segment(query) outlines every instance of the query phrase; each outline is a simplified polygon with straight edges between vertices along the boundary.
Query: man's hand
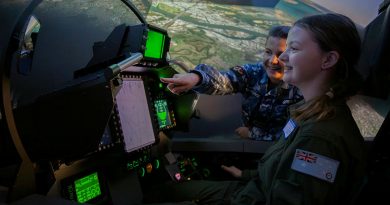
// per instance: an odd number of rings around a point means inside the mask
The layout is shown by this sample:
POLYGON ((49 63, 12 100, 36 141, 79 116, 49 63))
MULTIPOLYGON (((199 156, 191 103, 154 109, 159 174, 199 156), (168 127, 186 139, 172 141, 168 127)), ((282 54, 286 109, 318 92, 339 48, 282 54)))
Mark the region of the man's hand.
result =
POLYGON ((240 127, 235 130, 236 134, 240 136, 240 138, 245 139, 249 139, 249 128, 247 127, 240 127))
POLYGON ((223 165, 221 165, 221 168, 226 171, 230 173, 233 176, 237 178, 241 178, 242 176, 242 170, 241 170, 234 166, 228 166, 230 167, 223 165))
POLYGON ((191 89, 196 85, 198 84, 200 80, 200 76, 198 74, 192 73, 189 73, 185 74, 176 74, 171 78, 160 78, 161 82, 166 83, 168 83, 167 87, 171 92, 175 94, 179 94, 183 92, 185 92, 191 89))

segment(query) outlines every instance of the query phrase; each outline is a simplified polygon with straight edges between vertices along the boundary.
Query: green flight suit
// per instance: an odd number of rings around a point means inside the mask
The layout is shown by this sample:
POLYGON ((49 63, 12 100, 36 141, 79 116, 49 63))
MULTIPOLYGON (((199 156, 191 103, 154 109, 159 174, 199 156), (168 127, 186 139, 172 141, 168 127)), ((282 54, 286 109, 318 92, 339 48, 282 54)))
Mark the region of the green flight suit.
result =
POLYGON ((366 166, 366 155, 363 138, 353 119, 349 109, 344 102, 334 102, 335 115, 330 119, 315 122, 311 120, 301 123, 295 128, 289 136, 282 136, 276 144, 269 148, 260 161, 258 168, 257 176, 248 183, 246 187, 239 191, 237 195, 233 196, 231 204, 273 204, 311 204, 315 205, 328 204, 346 204, 350 202, 360 187, 364 177, 366 166), (308 174, 296 171, 291 168, 297 149, 308 151, 338 161, 339 163, 333 183, 325 180, 314 177, 308 174))
POLYGON ((335 114, 330 120, 314 121, 309 120, 296 125, 286 137, 284 133, 275 144, 269 148, 261 159, 257 170, 247 170, 243 171, 242 181, 192 181, 176 184, 165 185, 157 187, 153 194, 148 196, 149 202, 170 202, 191 201, 196 204, 206 204, 221 205, 225 204, 240 205, 253 205, 257 204, 278 205, 323 205, 348 204, 360 188, 365 174, 366 164, 366 153, 363 138, 353 119, 349 109, 344 102, 334 102, 335 114), (296 149, 313 153, 321 158, 334 162, 339 162, 337 169, 334 173, 333 182, 318 178, 306 173, 298 171, 292 169, 293 161, 297 157, 296 149))

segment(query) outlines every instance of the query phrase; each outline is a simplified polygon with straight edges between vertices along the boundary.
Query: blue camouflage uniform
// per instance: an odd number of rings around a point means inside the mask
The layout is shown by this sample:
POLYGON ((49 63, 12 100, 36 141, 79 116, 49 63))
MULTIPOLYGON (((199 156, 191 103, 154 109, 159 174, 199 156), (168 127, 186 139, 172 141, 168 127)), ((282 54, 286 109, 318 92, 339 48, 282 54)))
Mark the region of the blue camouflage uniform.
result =
POLYGON ((224 72, 220 72, 216 69, 208 65, 202 64, 197 65, 191 72, 199 74, 202 78, 201 82, 198 86, 194 87, 194 91, 212 95, 225 95, 239 92, 245 97, 242 105, 242 119, 245 126, 250 128, 250 133, 249 138, 256 140, 264 140, 268 141, 275 140, 280 134, 288 118, 288 114, 287 110, 288 106, 301 100, 302 96, 297 88, 282 81, 277 87, 269 88, 268 77, 263 62, 255 64, 246 64, 242 66, 236 66, 224 72))

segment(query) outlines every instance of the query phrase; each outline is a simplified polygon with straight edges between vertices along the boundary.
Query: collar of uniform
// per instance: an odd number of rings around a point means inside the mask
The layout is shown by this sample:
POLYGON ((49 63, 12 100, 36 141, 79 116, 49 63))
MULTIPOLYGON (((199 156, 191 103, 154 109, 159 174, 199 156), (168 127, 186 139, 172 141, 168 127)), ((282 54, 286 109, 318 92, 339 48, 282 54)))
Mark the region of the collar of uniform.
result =
MULTIPOLYGON (((345 106, 349 107, 346 104, 345 99, 342 98, 332 99, 331 104, 333 107, 334 105, 336 109, 339 109, 339 107, 345 106)), ((291 117, 293 111, 297 109, 301 106, 307 102, 304 99, 288 107, 288 111, 291 117)), ((309 119, 304 122, 295 122, 300 126, 304 124, 313 122, 316 120, 310 119, 309 119)))
POLYGON ((286 89, 286 90, 290 88, 292 86, 287 83, 283 81, 282 80, 280 86, 282 89, 286 89))
POLYGON ((289 106, 288 108, 290 116, 291 116, 291 113, 305 103, 305 100, 304 99, 296 103, 289 106))
MULTIPOLYGON (((345 99, 341 98, 337 98, 332 100, 331 100, 330 104, 334 106, 338 106, 345 105, 346 102, 345 99)), ((306 102, 303 98, 302 100, 296 103, 289 106, 289 112, 291 116, 291 112, 292 112, 298 108, 306 102)))

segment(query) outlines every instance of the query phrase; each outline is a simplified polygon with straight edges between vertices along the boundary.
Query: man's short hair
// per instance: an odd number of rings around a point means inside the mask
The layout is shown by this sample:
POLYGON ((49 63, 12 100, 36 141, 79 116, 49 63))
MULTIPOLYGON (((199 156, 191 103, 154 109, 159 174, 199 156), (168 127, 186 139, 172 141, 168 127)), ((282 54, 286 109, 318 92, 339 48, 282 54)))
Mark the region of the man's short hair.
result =
POLYGON ((291 27, 289 26, 273 26, 269 31, 268 36, 267 38, 271 36, 274 37, 278 37, 280 38, 287 39, 287 36, 289 31, 291 27))

